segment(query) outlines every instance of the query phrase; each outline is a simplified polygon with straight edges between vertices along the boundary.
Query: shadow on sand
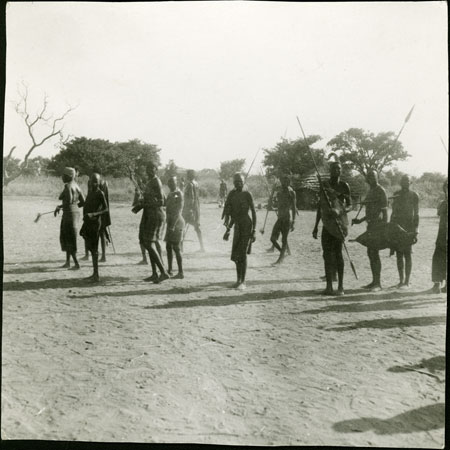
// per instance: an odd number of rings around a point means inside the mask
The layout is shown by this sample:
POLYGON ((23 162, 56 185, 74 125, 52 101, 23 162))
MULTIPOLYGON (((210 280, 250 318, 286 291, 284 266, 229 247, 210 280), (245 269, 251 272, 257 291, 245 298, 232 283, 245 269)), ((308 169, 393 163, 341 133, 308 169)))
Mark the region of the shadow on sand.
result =
POLYGON ((101 277, 100 282, 96 283, 92 283, 84 278, 62 279, 53 279, 36 281, 14 282, 3 282, 3 291, 20 291, 44 289, 62 289, 78 287, 89 287, 106 285, 111 286, 124 281, 128 282, 130 279, 123 277, 101 277))
POLYGON ((434 430, 443 428, 445 423, 445 406, 442 402, 437 404, 422 407, 396 415, 389 419, 381 419, 374 417, 364 417, 359 419, 347 420, 335 423, 332 428, 339 433, 351 433, 373 431, 379 435, 387 435, 403 433, 409 433, 434 430))
POLYGON ((326 331, 349 331, 357 329, 370 328, 384 329, 393 328, 401 328, 417 326, 445 325, 446 321, 446 316, 418 316, 420 317, 400 318, 386 318, 353 322, 344 322, 340 324, 341 326, 330 328, 323 326, 318 326, 319 329, 323 329, 326 331))
POLYGON ((57 272, 62 270, 64 270, 59 267, 38 266, 34 266, 30 267, 23 267, 15 268, 7 270, 4 270, 3 274, 12 274, 19 275, 23 274, 40 273, 46 273, 57 272))
POLYGON ((443 375, 442 371, 445 371, 446 367, 446 360, 444 355, 426 359, 422 359, 420 363, 400 366, 393 366, 388 369, 389 372, 397 373, 401 373, 408 372, 412 371, 424 374, 432 377, 436 379, 441 383, 445 382, 445 379, 442 379, 434 374, 438 373, 443 375))
MULTIPOLYGON (((382 301, 374 303, 341 303, 332 305, 328 305, 321 308, 306 310, 302 311, 301 314, 315 314, 332 312, 337 313, 344 313, 380 311, 384 311, 406 309, 412 309, 428 305, 432 303, 441 303, 441 300, 431 298, 426 300, 418 299, 410 299, 404 300, 394 300, 382 301)), ((404 294, 399 294, 397 298, 404 296, 404 294)), ((363 299, 366 300, 365 296, 363 299)))
MULTIPOLYGON (((160 284, 156 285, 150 282, 148 283, 149 289, 136 289, 124 291, 114 291, 102 292, 79 296, 73 296, 73 298, 94 298, 103 296, 118 297, 157 295, 189 294, 220 289, 230 289, 234 283, 229 281, 190 286, 174 286, 168 289, 160 289, 173 281, 168 280, 160 284)), ((267 293, 248 293, 262 298, 277 293, 278 298, 285 297, 313 295, 319 292, 316 290, 292 291, 277 290, 267 293)), ((248 287, 254 286, 276 284, 282 283, 283 284, 299 282, 303 282, 303 280, 290 279, 286 280, 253 280, 246 283, 248 287)), ((234 297, 238 298, 247 293, 239 294, 240 291, 231 290, 237 294, 234 297)), ((180 280, 174 280, 176 284, 180 280)), ((185 302, 188 303, 193 300, 185 302)))

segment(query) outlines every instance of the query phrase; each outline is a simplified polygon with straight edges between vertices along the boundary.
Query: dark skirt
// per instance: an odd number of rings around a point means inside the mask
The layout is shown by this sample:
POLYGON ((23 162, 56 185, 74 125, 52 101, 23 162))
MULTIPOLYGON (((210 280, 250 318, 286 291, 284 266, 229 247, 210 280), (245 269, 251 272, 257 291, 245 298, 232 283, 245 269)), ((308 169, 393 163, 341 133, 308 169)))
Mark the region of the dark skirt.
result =
POLYGON ((144 209, 143 215, 141 220, 139 232, 139 242, 149 251, 152 242, 156 242, 162 239, 162 231, 164 226, 165 220, 165 216, 164 212, 157 210, 148 210, 144 209))
POLYGON ((84 238, 87 250, 93 253, 98 253, 98 246, 100 235, 106 231, 102 226, 101 220, 99 218, 91 219, 85 218, 82 226, 80 231, 80 235, 84 238))
POLYGON ((248 221, 244 221, 240 223, 235 223, 234 228, 233 240, 232 247, 231 260, 235 262, 241 262, 246 260, 247 256, 250 252, 252 235, 251 231, 252 225, 250 218, 248 218, 248 221))
POLYGON ((60 232, 60 242, 62 251, 65 252, 76 253, 77 249, 77 231, 79 216, 79 211, 64 211, 61 221, 60 232))
POLYGON ((168 243, 175 245, 177 245, 181 243, 185 226, 185 222, 183 218, 179 217, 175 224, 175 226, 173 230, 169 230, 168 226, 167 226, 164 240, 168 243))
POLYGON ((447 246, 436 245, 432 260, 432 282, 436 283, 446 280, 447 276, 447 246))

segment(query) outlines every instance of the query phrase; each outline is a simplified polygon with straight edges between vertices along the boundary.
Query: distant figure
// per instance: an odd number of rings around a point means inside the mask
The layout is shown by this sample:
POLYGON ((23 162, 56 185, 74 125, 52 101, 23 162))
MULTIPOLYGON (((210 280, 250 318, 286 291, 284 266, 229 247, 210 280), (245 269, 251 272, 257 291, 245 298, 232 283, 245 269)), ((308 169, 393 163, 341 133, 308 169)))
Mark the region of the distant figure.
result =
MULTIPOLYGON (((135 192, 132 205, 132 212, 136 214, 142 209, 140 206, 141 202, 143 202, 143 194, 147 181, 145 170, 145 166, 141 163, 137 168, 138 173, 134 175, 130 169, 130 177, 132 181, 135 186, 135 192)), ((139 238, 139 243, 142 256, 142 260, 136 264, 141 265, 148 265, 147 255, 147 251, 139 238)), ((140 224, 140 230, 143 222, 143 215, 142 213, 140 224)), ((142 234, 139 231, 139 237, 142 234)))
POLYGON ((225 180, 221 179, 220 178, 219 193, 219 206, 220 208, 223 206, 228 194, 228 189, 225 180))
MULTIPOLYGON (((109 193, 107 180, 103 179, 101 169, 98 167, 94 167, 92 174, 98 174, 99 185, 98 187, 103 193, 107 203, 107 210, 102 218, 101 223, 100 238, 102 254, 100 262, 106 262, 106 244, 111 241, 111 239, 108 232, 108 228, 111 224, 111 218, 109 208, 109 193)), ((88 260, 89 258, 88 244, 85 239, 85 255, 81 260, 88 260)), ((88 181, 88 195, 92 188, 91 184, 93 179, 91 175, 91 177, 88 181)))
POLYGON ((272 231, 271 238, 272 245, 281 253, 275 264, 281 264, 284 260, 288 245, 288 236, 289 232, 294 230, 296 210, 296 195, 294 190, 290 186, 290 180, 288 175, 284 175, 280 177, 281 186, 277 190, 274 197, 269 198, 270 207, 273 201, 276 208, 278 217, 272 231), (281 233, 282 244, 281 248, 277 241, 281 233))
POLYGON ((57 206, 54 212, 55 218, 62 208, 63 212, 60 229, 60 242, 62 251, 66 253, 66 262, 61 268, 70 268, 70 256, 75 264, 72 270, 78 270, 80 267, 76 257, 77 247, 77 241, 79 212, 78 208, 83 206, 85 200, 82 191, 74 179, 76 175, 75 169, 66 166, 63 172, 62 179, 64 183, 64 188, 58 199, 62 200, 62 204, 57 206))
MULTIPOLYGON (((353 219, 351 224, 359 224, 367 220, 367 231, 370 232, 377 228, 377 225, 381 222, 387 222, 387 211, 388 201, 386 193, 383 187, 378 184, 378 175, 374 170, 370 170, 367 174, 366 181, 369 185, 369 191, 365 200, 365 208, 366 216, 360 219, 353 219)), ((363 288, 368 290, 377 291, 381 290, 381 269, 382 267, 378 249, 368 247, 368 254, 373 281, 363 288)))
POLYGON ((185 225, 182 215, 183 206, 184 202, 183 197, 183 193, 177 187, 177 180, 175 176, 168 179, 168 184, 170 191, 166 200, 166 211, 167 223, 165 239, 168 263, 168 274, 172 277, 173 252, 175 253, 178 269, 177 275, 173 276, 174 279, 184 279, 181 250, 180 246, 185 225))
POLYGON ((187 170, 187 182, 184 191, 184 198, 183 217, 186 223, 185 232, 190 224, 193 226, 196 232, 200 245, 200 251, 203 252, 205 251, 203 243, 202 234, 200 226, 200 206, 199 189, 198 184, 195 180, 195 172, 192 170, 187 170))
POLYGON ((107 201, 104 192, 100 189, 101 179, 100 175, 97 173, 93 173, 89 181, 90 186, 84 206, 83 213, 83 225, 80 231, 80 235, 84 238, 86 247, 92 255, 93 271, 93 275, 87 279, 93 282, 99 282, 98 259, 98 245, 104 226, 102 222, 107 217, 108 207, 107 201))
POLYGON ((144 208, 143 217, 141 222, 139 235, 140 241, 149 253, 150 259, 152 266, 152 275, 144 280, 151 281, 155 283, 159 283, 169 278, 162 261, 159 241, 165 219, 164 204, 164 196, 161 181, 156 175, 157 169, 156 165, 152 162, 147 165, 147 170, 148 182, 143 195, 143 199, 139 201, 139 205, 133 208, 133 211, 137 213, 141 208, 144 208), (158 276, 156 269, 159 269, 160 275, 158 276))
POLYGON ((344 240, 347 234, 348 224, 347 212, 351 209, 351 197, 350 188, 348 184, 340 180, 341 170, 341 166, 339 162, 334 162, 330 164, 330 180, 323 182, 323 187, 326 192, 320 192, 320 200, 317 211, 315 224, 312 235, 314 239, 317 239, 318 229, 318 225, 321 219, 323 223, 321 238, 325 271, 326 288, 323 292, 324 295, 334 295, 333 284, 337 270, 338 286, 336 293, 338 296, 344 295, 344 288, 343 284, 344 276, 344 260, 342 252, 344 240), (328 199, 324 196, 327 195, 328 199))
POLYGON ((438 207, 439 227, 435 245, 435 249, 432 260, 432 281, 434 285, 432 289, 433 293, 447 292, 447 240, 448 212, 448 180, 446 180, 443 185, 443 189, 445 198, 438 207), (445 281, 445 285, 441 289, 441 284, 445 281))
POLYGON ((247 256, 250 252, 252 243, 255 241, 256 217, 256 213, 251 193, 247 191, 243 191, 244 182, 242 174, 238 173, 233 176, 234 189, 229 192, 224 208, 226 232, 223 237, 224 240, 228 241, 231 228, 234 226, 233 242, 232 247, 231 260, 236 263, 237 280, 233 287, 240 289, 245 289, 245 282, 247 266, 247 256), (250 210, 252 218, 247 215, 250 210))
MULTIPOLYGON (((413 232, 417 240, 419 221, 419 198, 418 194, 410 190, 410 180, 408 175, 404 175, 400 180, 401 190, 394 193, 392 208, 392 212, 390 222, 398 224, 407 232, 413 232)), ((408 288, 412 269, 412 246, 408 246, 401 250, 396 252, 398 273, 399 273, 399 283, 396 287, 403 288, 408 288)))

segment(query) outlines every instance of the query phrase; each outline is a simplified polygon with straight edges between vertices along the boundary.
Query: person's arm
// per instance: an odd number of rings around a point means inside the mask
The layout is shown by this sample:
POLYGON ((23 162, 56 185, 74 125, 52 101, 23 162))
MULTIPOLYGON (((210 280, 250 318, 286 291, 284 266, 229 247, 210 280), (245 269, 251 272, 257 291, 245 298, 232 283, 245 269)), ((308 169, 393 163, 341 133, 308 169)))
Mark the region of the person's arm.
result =
POLYGON ((157 178, 152 181, 153 185, 154 196, 150 201, 152 206, 159 207, 164 206, 164 197, 162 184, 159 178, 157 178))
POLYGON ((99 205, 97 209, 97 211, 88 213, 86 214, 88 218, 94 218, 103 214, 107 213, 109 210, 104 193, 101 191, 99 191, 99 205))
POLYGON ((387 223, 388 221, 388 201, 387 196, 385 191, 381 187, 380 192, 380 208, 382 216, 382 221, 387 223))
POLYGON ((250 208, 250 211, 252 215, 252 241, 255 242, 256 240, 256 213, 255 204, 253 201, 252 193, 251 195, 250 192, 247 192, 248 196, 248 200, 250 208))
POLYGON ((315 223, 313 230, 312 235, 314 239, 317 239, 318 231, 318 226, 321 219, 321 210, 320 203, 319 203, 316 214, 316 218, 315 223))
POLYGON ((84 195, 79 186, 77 186, 79 200, 78 205, 79 208, 83 207, 85 203, 85 199, 84 195))
POLYGON ((351 192, 350 185, 349 187, 348 183, 344 183, 345 189, 345 191, 344 204, 346 208, 345 210, 347 213, 351 211, 352 209, 352 205, 351 192))
POLYGON ((294 229, 295 220, 296 214, 296 194, 294 190, 292 188, 291 193, 291 203, 290 208, 292 212, 292 219, 290 229, 292 232, 294 229))
POLYGON ((414 196, 413 213, 413 219, 414 231, 416 235, 417 236, 419 232, 419 197, 417 194, 414 196))

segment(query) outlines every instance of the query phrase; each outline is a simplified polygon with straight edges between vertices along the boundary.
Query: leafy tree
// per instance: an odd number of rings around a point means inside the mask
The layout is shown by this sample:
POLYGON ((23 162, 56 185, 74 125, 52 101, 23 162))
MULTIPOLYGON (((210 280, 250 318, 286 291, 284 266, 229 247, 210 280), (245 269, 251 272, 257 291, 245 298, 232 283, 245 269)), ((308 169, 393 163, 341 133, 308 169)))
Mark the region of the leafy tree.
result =
POLYGON ((410 156, 403 148, 403 146, 400 141, 395 142, 395 134, 392 132, 381 132, 376 135, 371 132, 356 128, 351 128, 339 134, 327 143, 332 151, 339 154, 339 158, 342 163, 346 163, 365 177, 369 170, 375 170, 378 174, 386 167, 390 166, 393 162, 404 160, 410 156))
POLYGON ((57 155, 54 156, 49 164, 49 169, 54 170, 57 174, 62 172, 63 168, 67 166, 76 167, 80 170, 81 174, 89 175, 95 166, 101 168, 103 174, 108 176, 117 177, 129 176, 129 171, 134 172, 139 165, 145 165, 151 161, 159 164, 160 159, 159 154, 160 150, 154 145, 140 142, 139 140, 131 140, 127 142, 120 142, 112 143, 106 140, 100 139, 91 139, 84 137, 79 137, 73 139, 65 144, 57 155))
POLYGON ((178 168, 174 161, 175 160, 169 160, 169 161, 166 165, 161 176, 161 180, 163 184, 167 184, 169 179, 174 176, 178 176, 178 168))
POLYGON ((224 180, 228 180, 232 178, 234 174, 238 172, 242 172, 245 164, 245 159, 233 159, 235 160, 224 161, 220 163, 219 177, 224 180))
MULTIPOLYGON (((307 176, 314 172, 315 167, 310 153, 308 147, 305 143, 304 139, 290 140, 284 138, 276 144, 274 148, 264 150, 265 154, 263 164, 266 168, 266 175, 271 176, 279 176, 286 173, 294 175, 307 176)), ((312 149, 311 146, 322 138, 317 135, 312 135, 307 137, 307 142, 313 153, 315 161, 319 167, 323 166, 325 159, 325 155, 323 149, 312 149)))

